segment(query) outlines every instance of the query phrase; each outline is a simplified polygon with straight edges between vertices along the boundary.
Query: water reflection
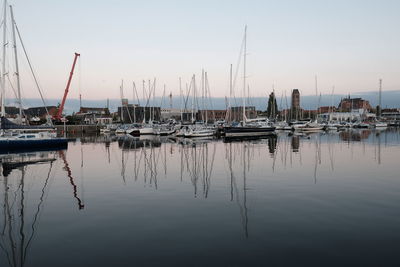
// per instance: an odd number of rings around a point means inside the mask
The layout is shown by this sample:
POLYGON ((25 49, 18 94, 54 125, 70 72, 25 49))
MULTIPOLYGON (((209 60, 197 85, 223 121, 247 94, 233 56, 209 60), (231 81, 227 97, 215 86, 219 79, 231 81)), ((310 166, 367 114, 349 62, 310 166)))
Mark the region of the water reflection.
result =
POLYGON ((56 159, 56 151, 50 152, 43 152, 8 155, 1 158, 3 172, 3 215, 3 221, 0 236, 1 240, 0 245, 9 266, 24 266, 29 251, 36 233, 37 228, 44 201, 48 192, 48 187, 53 168, 53 164, 56 159), (29 205, 33 207, 33 216, 28 218, 29 211, 26 210, 28 205, 27 200, 26 196, 31 188, 28 183, 28 189, 25 181, 27 169, 34 164, 44 164, 48 165, 48 169, 45 180, 40 186, 41 190, 38 198, 35 202, 30 198, 29 205), (10 173, 15 171, 17 172, 9 179, 10 173))
MULTIPOLYGON (((205 229, 217 235, 225 230, 233 237, 235 232, 248 241, 261 239, 266 240, 265 232, 281 231, 273 223, 293 229, 304 227, 310 232, 309 225, 304 226, 308 212, 312 209, 316 214, 325 213, 332 208, 331 203, 341 201, 337 196, 357 195, 358 190, 375 190, 381 178, 390 175, 378 167, 394 170, 397 166, 393 158, 399 151, 399 132, 388 129, 388 131, 362 130, 333 133, 316 133, 308 135, 289 135, 285 133, 263 139, 227 142, 213 139, 187 139, 158 137, 100 136, 82 137, 66 151, 43 152, 1 156, 2 173, 0 241, 1 250, 0 265, 21 266, 38 256, 28 254, 35 242, 42 216, 48 220, 50 215, 42 215, 51 188, 68 196, 58 199, 57 206, 65 215, 65 220, 74 220, 79 212, 82 221, 89 220, 94 213, 98 227, 108 228, 109 223, 118 228, 131 239, 143 240, 149 236, 154 239, 158 237, 151 231, 143 230, 145 238, 136 229, 146 229, 150 221, 157 227, 156 220, 145 217, 158 212, 161 220, 169 222, 157 229, 160 234, 174 240, 181 231, 186 233, 185 217, 195 217, 203 223, 191 225, 191 229, 201 229, 218 216, 220 225, 205 229), (374 171, 383 177, 368 181, 362 180, 374 171), (300 214, 301 220, 293 219, 291 213, 300 214), (297 202, 310 204, 298 209, 297 202), (129 217, 129 209, 134 210, 135 218, 129 217), (89 193, 84 193, 83 176, 89 193), (53 182, 57 172, 58 183, 53 182), (340 190, 333 195, 331 190, 340 190)), ((82 230, 78 223, 75 228, 84 236, 87 228, 82 230)), ((70 250, 70 244, 59 244, 70 250)), ((244 249, 251 243, 242 243, 244 249)), ((367 202, 373 200, 363 199, 358 202, 367 202)), ((41 229, 41 233, 47 233, 48 229, 41 229)), ((349 202, 342 205, 346 208, 349 202)))
POLYGON ((339 135, 342 141, 361 141, 368 138, 370 136, 371 132, 371 130, 369 129, 367 129, 361 130, 352 129, 350 130, 341 131, 339 135))

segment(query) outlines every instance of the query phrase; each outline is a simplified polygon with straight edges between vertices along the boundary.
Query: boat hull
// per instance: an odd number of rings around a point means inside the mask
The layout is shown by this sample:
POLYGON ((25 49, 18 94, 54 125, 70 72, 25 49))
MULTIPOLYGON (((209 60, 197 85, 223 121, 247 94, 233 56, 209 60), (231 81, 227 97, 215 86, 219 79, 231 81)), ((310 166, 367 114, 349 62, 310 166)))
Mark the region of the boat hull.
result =
POLYGON ((140 135, 153 135, 154 133, 154 129, 152 128, 141 128, 140 130, 139 128, 140 135))
POLYGON ((185 134, 184 137, 189 138, 206 137, 210 137, 214 136, 214 131, 201 131, 199 132, 190 132, 185 134))
POLYGON ((167 131, 160 131, 156 134, 162 136, 166 136, 171 135, 175 133, 175 130, 171 130, 167 131))
POLYGON ((300 128, 296 129, 299 131, 308 132, 314 132, 321 131, 325 128, 323 127, 302 127, 304 128, 300 128))
POLYGON ((140 136, 140 132, 139 129, 129 129, 131 130, 127 130, 126 133, 132 136, 140 136))
POLYGON ((275 127, 270 127, 266 128, 260 127, 224 127, 225 137, 240 137, 259 136, 263 136, 274 135, 275 133, 275 127))
POLYGON ((6 154, 10 152, 21 151, 44 151, 50 149, 63 149, 67 148, 68 144, 68 140, 64 138, 57 138, 55 139, 32 140, 14 140, 10 139, 4 140, 0 140, 0 154, 6 154))

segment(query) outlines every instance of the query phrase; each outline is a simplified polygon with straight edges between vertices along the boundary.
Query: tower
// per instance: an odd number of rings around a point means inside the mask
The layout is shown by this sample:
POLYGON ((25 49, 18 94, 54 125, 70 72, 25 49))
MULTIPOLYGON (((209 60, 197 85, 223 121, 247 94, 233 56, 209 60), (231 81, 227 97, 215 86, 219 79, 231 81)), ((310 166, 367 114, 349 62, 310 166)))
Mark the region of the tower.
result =
POLYGON ((299 117, 300 111, 300 93, 298 89, 293 89, 291 99, 291 110, 290 115, 291 113, 291 119, 295 119, 296 120, 300 119, 300 115, 299 117))

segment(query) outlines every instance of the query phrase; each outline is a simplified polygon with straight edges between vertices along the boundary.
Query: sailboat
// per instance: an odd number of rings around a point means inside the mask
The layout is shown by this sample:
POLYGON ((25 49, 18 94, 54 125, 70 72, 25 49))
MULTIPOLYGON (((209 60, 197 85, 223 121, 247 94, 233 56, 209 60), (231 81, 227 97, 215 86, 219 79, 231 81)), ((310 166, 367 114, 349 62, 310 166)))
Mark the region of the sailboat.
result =
POLYGON ((388 127, 388 124, 385 122, 381 121, 382 105, 382 79, 379 79, 379 112, 379 116, 378 120, 372 125, 376 128, 384 128, 388 127))
POLYGON ((192 81, 193 87, 192 116, 192 121, 193 125, 187 129, 184 133, 184 137, 188 138, 199 137, 210 137, 214 136, 215 132, 215 129, 211 127, 207 127, 208 120, 207 115, 207 111, 205 108, 204 103, 205 81, 206 80, 205 76, 205 72, 203 70, 202 74, 202 78, 201 83, 203 95, 202 99, 203 107, 202 106, 203 112, 201 112, 202 116, 202 122, 200 123, 193 123, 195 122, 195 118, 194 117, 195 111, 194 106, 197 101, 196 100, 197 95, 196 94, 196 84, 195 75, 193 75, 193 79, 192 81))
MULTIPOLYGON (((247 120, 246 113, 246 86, 247 88, 246 79, 246 53, 247 25, 245 27, 244 39, 243 60, 244 60, 243 67, 243 97, 242 116, 243 120, 241 125, 233 126, 225 126, 224 129, 225 134, 225 138, 249 137, 260 136, 267 136, 275 133, 275 128, 272 123, 271 123, 266 119, 256 119, 251 122, 247 120)), ((232 85, 232 81, 230 84, 232 85)))
MULTIPOLYGON (((8 43, 7 36, 7 1, 5 0, 4 3, 4 10, 2 26, 3 26, 3 39, 1 89, 1 115, 0 138, 0 149, 3 152, 18 151, 22 150, 26 151, 35 150, 39 150, 45 148, 52 148, 56 147, 65 148, 67 145, 67 138, 57 138, 56 133, 53 127, 45 126, 38 126, 22 125, 12 122, 6 118, 5 107, 5 92, 6 86, 5 81, 8 74, 8 70, 6 70, 6 47, 8 43)), ((22 44, 22 40, 14 19, 12 6, 10 6, 11 24, 15 65, 15 75, 17 78, 17 91, 19 103, 19 118, 22 123, 22 108, 19 71, 18 66, 16 32, 17 29, 18 35, 22 44)), ((24 47, 25 56, 27 55, 24 47)))

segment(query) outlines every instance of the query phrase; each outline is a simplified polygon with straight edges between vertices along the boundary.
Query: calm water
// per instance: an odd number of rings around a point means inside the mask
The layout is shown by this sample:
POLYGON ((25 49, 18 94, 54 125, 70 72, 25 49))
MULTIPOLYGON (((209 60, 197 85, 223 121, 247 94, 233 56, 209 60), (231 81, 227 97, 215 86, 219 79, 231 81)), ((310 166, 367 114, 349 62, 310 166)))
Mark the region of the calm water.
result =
POLYGON ((141 139, 109 137, 85 137, 70 143, 67 151, 31 153, 23 155, 3 156, 2 173, 0 177, 0 266, 273 266, 400 266, 400 134, 397 130, 375 131, 364 130, 329 134, 318 133, 307 136, 288 136, 286 132, 275 138, 253 141, 225 143, 221 140, 177 140, 165 138, 141 139))

